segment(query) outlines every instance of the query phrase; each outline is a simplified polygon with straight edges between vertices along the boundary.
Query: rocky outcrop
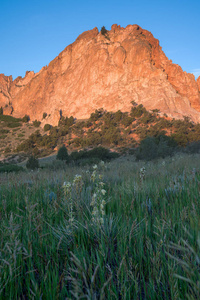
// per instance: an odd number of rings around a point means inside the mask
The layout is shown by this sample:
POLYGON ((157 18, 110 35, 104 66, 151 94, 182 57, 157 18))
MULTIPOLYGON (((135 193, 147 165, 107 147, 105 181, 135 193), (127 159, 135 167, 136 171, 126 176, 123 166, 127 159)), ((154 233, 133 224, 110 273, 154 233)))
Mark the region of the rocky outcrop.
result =
POLYGON ((173 64, 165 55, 156 38, 148 31, 143 29, 137 25, 128 25, 126 29, 114 24, 109 32, 103 35, 95 28, 80 35, 75 42, 64 49, 48 66, 43 68, 38 73, 28 72, 24 78, 19 77, 13 81, 11 76, 7 77, 2 74, 0 76, 0 106, 13 106, 12 114, 18 118, 28 114, 32 120, 41 120, 44 111, 48 114, 47 122, 56 125, 61 115, 71 116, 82 119, 87 118, 95 109, 103 108, 109 111, 129 111, 133 100, 139 104, 143 104, 148 109, 158 109, 170 117, 181 118, 187 116, 196 122, 200 122, 200 79, 195 80, 194 75, 183 72, 180 66, 173 64))
POLYGON ((199 91, 200 93, 200 75, 197 80, 197 83, 199 91))

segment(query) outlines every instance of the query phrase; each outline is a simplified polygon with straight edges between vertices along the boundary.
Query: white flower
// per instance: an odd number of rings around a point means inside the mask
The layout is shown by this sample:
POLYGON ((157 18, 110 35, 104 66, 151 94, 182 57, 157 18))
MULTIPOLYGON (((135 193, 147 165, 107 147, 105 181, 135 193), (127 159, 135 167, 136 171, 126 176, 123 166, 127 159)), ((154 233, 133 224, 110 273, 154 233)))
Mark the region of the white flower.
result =
POLYGON ((68 190, 71 186, 71 183, 69 182, 64 182, 63 184, 63 188, 68 190))
POLYGON ((106 194, 106 190, 102 189, 101 192, 104 196, 106 194))
POLYGON ((97 165, 95 164, 93 167, 94 171, 95 170, 97 169, 97 165))

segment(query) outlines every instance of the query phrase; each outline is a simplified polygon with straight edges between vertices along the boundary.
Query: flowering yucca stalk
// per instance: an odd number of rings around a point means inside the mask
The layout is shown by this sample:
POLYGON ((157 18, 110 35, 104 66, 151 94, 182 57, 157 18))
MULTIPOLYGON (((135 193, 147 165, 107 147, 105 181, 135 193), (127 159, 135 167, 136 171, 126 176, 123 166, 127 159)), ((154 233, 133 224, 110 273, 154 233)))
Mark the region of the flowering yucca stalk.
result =
POLYGON ((83 183, 82 176, 77 174, 75 176, 72 184, 76 193, 76 194, 80 194, 82 190, 83 183))
POLYGON ((64 197, 66 200, 68 204, 69 214, 69 222, 72 226, 74 219, 73 204, 73 200, 77 200, 78 196, 79 198, 82 190, 83 183, 82 176, 77 174, 74 178, 72 182, 73 183, 68 182, 64 182, 63 186, 64 192, 64 197))
POLYGON ((105 206, 106 202, 105 203, 104 197, 106 193, 106 190, 103 188, 105 184, 102 181, 102 175, 98 175, 97 172, 97 165, 94 165, 93 168, 94 170, 91 176, 91 180, 94 184, 95 185, 94 190, 94 192, 92 196, 91 207, 92 205, 92 222, 93 222, 99 227, 103 225, 104 225, 105 206))
POLYGON ((145 167, 141 167, 143 168, 140 168, 140 180, 142 183, 145 178, 146 171, 145 167))
POLYGON ((64 182, 63 186, 64 194, 64 198, 67 200, 69 212, 69 222, 72 226, 72 224, 74 220, 73 208, 72 197, 72 184, 69 182, 64 182))

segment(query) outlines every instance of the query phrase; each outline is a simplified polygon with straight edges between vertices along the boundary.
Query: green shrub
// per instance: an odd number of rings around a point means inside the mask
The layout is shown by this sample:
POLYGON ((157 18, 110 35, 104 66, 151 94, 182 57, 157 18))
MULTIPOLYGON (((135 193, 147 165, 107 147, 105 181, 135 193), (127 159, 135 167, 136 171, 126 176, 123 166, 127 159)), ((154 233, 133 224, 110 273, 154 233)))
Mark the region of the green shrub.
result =
POLYGON ((153 137, 148 137, 141 141, 140 145, 137 150, 136 153, 136 159, 151 160, 156 158, 157 156, 157 148, 156 139, 153 137))
POLYGON ((94 122, 101 118, 105 112, 104 111, 103 109, 97 109, 99 110, 96 109, 94 113, 91 114, 89 120, 90 122, 94 122))
POLYGON ((68 117, 70 118, 66 117, 67 118, 63 117, 61 118, 58 124, 60 126, 64 125, 68 127, 68 128, 72 126, 74 124, 75 118, 74 120, 73 116, 68 117))
POLYGON ((0 131, 0 135, 3 134, 9 133, 10 131, 6 129, 1 129, 0 131))
POLYGON ((29 169, 33 170, 39 168, 39 163, 38 159, 33 156, 30 156, 26 164, 26 168, 29 169))
MULTIPOLYGON (((110 150, 101 146, 97 147, 96 147, 91 150, 87 150, 75 151, 71 153, 70 158, 71 160, 76 161, 90 159, 92 163, 94 160, 92 159, 97 159, 96 161, 104 160, 108 160, 119 157, 119 154, 115 152, 110 152, 110 150)), ((89 162, 89 160, 86 161, 89 162)))
POLYGON ((150 113, 148 111, 144 113, 140 120, 141 123, 146 124, 150 123, 155 122, 157 118, 156 117, 154 114, 150 113))
POLYGON ((200 151, 200 141, 195 141, 197 142, 193 142, 188 144, 187 145, 184 151, 187 153, 192 153, 190 154, 199 153, 200 151))
POLYGON ((36 127, 36 128, 40 126, 41 122, 36 120, 34 121, 33 122, 34 127, 36 127))
POLYGON ((120 123, 120 121, 121 121, 123 117, 123 113, 119 110, 114 114, 114 120, 116 123, 120 123))
POLYGON ((127 127, 132 124, 132 123, 135 119, 133 117, 125 116, 124 118, 123 116, 121 123, 126 127, 127 127))
POLYGON ((18 152, 22 152, 20 151, 27 152, 31 151, 34 147, 34 142, 28 139, 26 140, 17 146, 17 147, 15 151, 18 152))
POLYGON ((90 157, 94 157, 98 158, 102 160, 107 160, 118 157, 119 155, 118 153, 114 152, 110 152, 110 150, 101 146, 97 147, 96 147, 89 151, 89 155, 90 157))
POLYGON ((7 127, 12 128, 14 128, 22 126, 22 124, 21 123, 17 123, 13 122, 14 123, 7 123, 7 127))
POLYGON ((146 110, 141 103, 140 105, 132 107, 131 110, 131 114, 130 112, 131 117, 136 118, 134 117, 138 118, 142 116, 146 111, 146 110))
POLYGON ((28 115, 26 115, 22 118, 22 122, 27 123, 29 122, 30 118, 28 115))
POLYGON ((157 137, 148 137, 141 141, 140 146, 137 148, 136 153, 136 159, 149 160, 147 161, 152 160, 156 158, 171 156, 174 152, 177 146, 176 140, 175 142, 173 138, 167 136, 161 135, 157 137))
POLYGON ((51 129, 51 125, 49 124, 45 124, 44 127, 44 131, 49 131, 51 129))
POLYGON ((7 115, 0 115, 0 121, 8 122, 12 122, 12 123, 14 122, 18 122, 23 121, 19 118, 15 118, 11 116, 7 115))
POLYGON ((108 32, 108 30, 104 27, 106 26, 102 26, 101 30, 101 34, 105 36, 108 32))
POLYGON ((61 160, 65 160, 67 162, 69 161, 69 157, 68 153, 67 148, 63 145, 58 151, 56 158, 56 159, 61 160))
POLYGON ((43 119, 45 119, 47 115, 47 113, 45 111, 43 114, 43 119))
POLYGON ((12 172, 18 172, 24 170, 23 167, 15 165, 7 164, 3 165, 1 165, 0 168, 0 173, 4 173, 5 172, 9 173, 12 172))

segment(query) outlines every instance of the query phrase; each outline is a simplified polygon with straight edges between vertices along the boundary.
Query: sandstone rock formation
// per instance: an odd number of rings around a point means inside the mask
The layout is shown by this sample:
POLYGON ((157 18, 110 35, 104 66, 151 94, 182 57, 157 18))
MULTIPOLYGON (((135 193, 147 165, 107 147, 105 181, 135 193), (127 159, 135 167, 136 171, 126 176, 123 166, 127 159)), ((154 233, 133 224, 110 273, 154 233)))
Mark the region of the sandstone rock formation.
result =
POLYGON ((200 122, 200 76, 196 81, 194 75, 183 72, 180 66, 172 63, 165 55, 156 38, 148 31, 143 29, 137 25, 128 25, 126 29, 114 24, 107 35, 103 35, 95 28, 80 35, 75 42, 64 49, 47 67, 43 67, 38 73, 28 72, 24 78, 18 77, 13 81, 11 76, 0 75, 0 107, 6 108, 7 112, 17 117, 22 117, 27 113, 32 120, 41 120, 44 111, 48 114, 47 122, 56 126, 61 115, 68 116, 72 115, 80 119, 88 118, 95 109, 103 108, 109 111, 129 111, 133 100, 139 104, 143 104, 148 109, 158 109, 170 117, 181 118, 188 115, 195 122, 200 122))

